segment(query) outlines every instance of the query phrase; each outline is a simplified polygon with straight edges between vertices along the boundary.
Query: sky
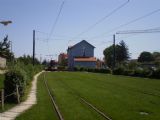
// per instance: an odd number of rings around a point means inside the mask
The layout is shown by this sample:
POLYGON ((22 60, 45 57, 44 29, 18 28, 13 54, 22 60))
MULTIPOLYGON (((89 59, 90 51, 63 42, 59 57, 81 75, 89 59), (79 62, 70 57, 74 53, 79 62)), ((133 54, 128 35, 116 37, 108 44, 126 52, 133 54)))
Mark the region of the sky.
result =
MULTIPOLYGON (((109 15, 115 9, 126 2, 128 0, 0 0, 0 21, 5 20, 11 20, 13 23, 6 26, 0 25, 0 40, 2 41, 6 34, 9 36, 9 40, 12 41, 12 45, 13 51, 16 57, 26 54, 32 55, 33 30, 37 31, 36 32, 36 57, 44 59, 57 59, 57 55, 58 55, 62 52, 67 52, 68 46, 76 44, 82 40, 86 40, 90 43, 95 46, 95 57, 102 59, 103 57, 103 50, 113 44, 113 34, 119 31, 134 30, 139 30, 156 28, 160 28, 160 10, 152 15, 143 18, 127 25, 117 28, 119 26, 127 23, 145 15, 154 11, 160 9, 160 0, 131 0, 124 6, 120 9, 101 21, 92 28, 88 30, 87 29, 105 16, 109 15), (64 2, 62 10, 57 22, 55 26, 54 25, 57 17, 62 2, 64 2), (53 33, 51 32, 53 28, 54 27, 53 33)), ((146 34, 122 34, 116 35, 116 45, 122 40, 124 40, 129 49, 130 54, 132 59, 136 59, 142 51, 147 51, 151 52, 160 51, 160 33, 150 33, 146 34)))

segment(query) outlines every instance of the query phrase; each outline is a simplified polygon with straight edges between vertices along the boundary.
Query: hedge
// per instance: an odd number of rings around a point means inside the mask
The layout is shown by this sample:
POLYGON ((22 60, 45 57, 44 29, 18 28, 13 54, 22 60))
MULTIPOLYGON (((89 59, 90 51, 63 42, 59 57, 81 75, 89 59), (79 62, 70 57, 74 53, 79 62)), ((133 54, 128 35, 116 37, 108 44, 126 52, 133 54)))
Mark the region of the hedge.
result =
POLYGON ((113 76, 114 75, 124 75, 124 68, 120 67, 116 68, 112 71, 113 76))
MULTIPOLYGON (((42 67, 37 65, 33 66, 31 64, 25 65, 22 63, 17 63, 17 64, 11 67, 9 71, 5 74, 4 87, 5 92, 5 96, 10 94, 16 92, 16 85, 18 85, 19 89, 18 88, 20 95, 20 100, 22 100, 23 96, 24 96, 27 85, 30 85, 32 80, 33 80, 33 76, 40 71, 41 71, 42 67)), ((10 102, 15 103, 17 101, 17 97, 16 95, 12 95, 6 98, 6 102, 10 102)))
POLYGON ((124 75, 128 76, 141 77, 151 78, 160 79, 160 68, 156 70, 146 69, 147 68, 143 69, 145 68, 139 68, 132 70, 126 69, 122 67, 117 67, 119 68, 115 68, 112 72, 113 75, 124 75))
POLYGON ((152 72, 151 78, 156 78, 160 79, 160 68, 152 72))
POLYGON ((74 67, 74 71, 84 71, 88 72, 101 73, 111 73, 111 70, 109 69, 101 69, 93 68, 79 67, 74 67))
POLYGON ((14 70, 14 71, 12 70, 10 71, 9 71, 5 74, 4 87, 5 92, 5 96, 7 96, 6 101, 9 102, 16 102, 17 100, 17 95, 15 94, 12 95, 10 94, 15 93, 16 93, 16 87, 18 84, 18 89, 20 96, 20 100, 24 94, 26 86, 27 76, 26 78, 26 73, 24 71, 14 70), (12 96, 8 96, 9 94, 10 95, 12 96))

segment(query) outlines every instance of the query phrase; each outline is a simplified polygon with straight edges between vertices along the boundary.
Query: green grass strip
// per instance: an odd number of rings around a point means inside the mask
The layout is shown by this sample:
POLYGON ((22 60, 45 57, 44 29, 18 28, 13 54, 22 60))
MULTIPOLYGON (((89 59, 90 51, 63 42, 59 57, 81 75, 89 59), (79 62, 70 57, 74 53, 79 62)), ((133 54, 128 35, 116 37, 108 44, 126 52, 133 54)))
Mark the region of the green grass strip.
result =
POLYGON ((24 113, 16 118, 16 120, 59 120, 56 113, 54 109, 49 95, 48 96, 47 88, 46 90, 45 85, 43 81, 43 73, 38 79, 38 85, 37 96, 38 100, 36 105, 35 105, 30 109, 28 110, 24 113))

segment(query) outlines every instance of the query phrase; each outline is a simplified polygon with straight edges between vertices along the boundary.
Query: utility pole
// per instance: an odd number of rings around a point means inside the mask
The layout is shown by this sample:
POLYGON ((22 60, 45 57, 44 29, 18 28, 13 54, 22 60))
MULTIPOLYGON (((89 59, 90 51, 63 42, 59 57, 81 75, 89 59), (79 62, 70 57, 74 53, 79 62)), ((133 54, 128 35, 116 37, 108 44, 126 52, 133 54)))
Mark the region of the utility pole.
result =
MULTIPOLYGON (((12 46, 12 41, 9 41, 10 45, 10 49, 11 53, 13 53, 12 46)), ((12 55, 10 57, 12 65, 14 64, 14 59, 12 55)))
POLYGON ((116 62, 116 54, 115 41, 115 33, 113 36, 113 63, 112 70, 114 70, 116 62))
POLYGON ((35 30, 33 30, 33 67, 35 64, 35 30))

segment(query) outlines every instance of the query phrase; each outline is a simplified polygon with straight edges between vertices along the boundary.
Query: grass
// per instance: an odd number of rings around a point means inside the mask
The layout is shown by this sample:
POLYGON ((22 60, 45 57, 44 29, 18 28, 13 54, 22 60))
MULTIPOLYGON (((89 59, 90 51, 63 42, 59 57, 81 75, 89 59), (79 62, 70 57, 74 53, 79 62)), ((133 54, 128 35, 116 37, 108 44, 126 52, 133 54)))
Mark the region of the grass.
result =
MULTIPOLYGON (((46 78, 49 86, 51 90, 63 116, 65 120, 103 120, 104 118, 102 117, 89 107, 85 104, 81 102, 80 97, 84 98, 86 100, 95 106, 102 111, 108 116, 114 120, 160 120, 160 86, 160 80, 149 79, 120 76, 116 76, 103 74, 92 73, 78 72, 54 72, 52 73, 46 73, 46 78), (139 112, 145 112, 149 115, 143 115, 139 112)), ((39 119, 48 120, 48 118, 43 118, 49 114, 50 118, 56 116, 55 111, 50 107, 52 106, 49 99, 43 84, 43 81, 40 79, 38 82, 38 100, 39 100, 38 104, 28 111, 20 116, 17 120, 27 120, 33 118, 39 119), (38 112, 43 114, 35 115, 38 113, 35 111, 40 111, 38 112), (45 99, 45 103, 41 101, 45 99), (45 110, 45 112, 40 112, 45 110)))
POLYGON ((32 107, 32 109, 27 110, 25 113, 17 117, 16 120, 58 120, 55 110, 52 108, 52 104, 46 89, 43 82, 43 76, 42 74, 39 78, 38 84, 37 97, 38 99, 37 104, 32 107))

